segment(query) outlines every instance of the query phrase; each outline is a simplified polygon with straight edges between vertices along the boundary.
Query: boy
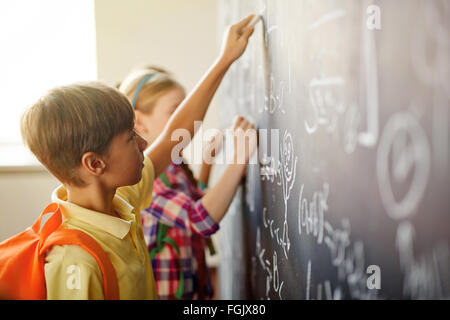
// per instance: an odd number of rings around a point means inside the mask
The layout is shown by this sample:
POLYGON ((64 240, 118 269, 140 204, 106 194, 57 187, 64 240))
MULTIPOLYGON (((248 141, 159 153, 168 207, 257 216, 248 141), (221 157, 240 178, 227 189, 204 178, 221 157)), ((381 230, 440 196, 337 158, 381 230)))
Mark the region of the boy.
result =
MULTIPOLYGON (((134 115, 129 100, 115 89, 95 82, 61 87, 51 90, 23 115, 21 125, 22 135, 26 144, 44 166, 64 184, 53 191, 52 200, 59 203, 64 219, 62 227, 81 230, 95 239, 107 254, 116 271, 121 299, 157 299, 155 283, 142 231, 139 212, 150 205, 153 180, 171 163, 171 150, 179 141, 171 141, 171 134, 175 129, 184 128, 194 134, 194 121, 203 119, 212 98, 229 66, 244 52, 253 28, 247 26, 254 15, 251 15, 229 28, 219 57, 202 79, 173 115, 162 133, 144 154, 147 144, 134 130, 134 115)), ((73 245, 53 246, 46 256, 45 273, 48 299, 103 299, 102 275, 94 258, 80 247, 73 245)))

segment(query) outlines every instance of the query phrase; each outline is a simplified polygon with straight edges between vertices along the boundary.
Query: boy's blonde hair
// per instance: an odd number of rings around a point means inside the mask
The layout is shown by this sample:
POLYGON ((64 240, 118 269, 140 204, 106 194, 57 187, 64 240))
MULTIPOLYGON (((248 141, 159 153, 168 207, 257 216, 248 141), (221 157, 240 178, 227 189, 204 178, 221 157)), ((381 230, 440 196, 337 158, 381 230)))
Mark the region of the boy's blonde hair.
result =
POLYGON ((146 67, 135 70, 129 74, 119 86, 119 90, 123 93, 132 101, 134 97, 137 87, 144 77, 151 74, 153 75, 141 88, 138 94, 134 108, 135 109, 147 114, 151 113, 154 105, 159 98, 164 95, 170 90, 178 87, 184 91, 183 87, 173 78, 169 72, 159 67, 151 66, 146 67), (142 104, 143 100, 145 100, 146 104, 142 104))
POLYGON ((84 153, 91 152, 102 155, 108 150, 111 141, 117 134, 134 128, 134 113, 128 99, 116 89, 99 82, 85 82, 55 88, 49 91, 22 115, 21 122, 21 133, 25 143, 41 163, 57 178, 63 183, 71 184, 84 187, 85 183, 76 173, 84 153))

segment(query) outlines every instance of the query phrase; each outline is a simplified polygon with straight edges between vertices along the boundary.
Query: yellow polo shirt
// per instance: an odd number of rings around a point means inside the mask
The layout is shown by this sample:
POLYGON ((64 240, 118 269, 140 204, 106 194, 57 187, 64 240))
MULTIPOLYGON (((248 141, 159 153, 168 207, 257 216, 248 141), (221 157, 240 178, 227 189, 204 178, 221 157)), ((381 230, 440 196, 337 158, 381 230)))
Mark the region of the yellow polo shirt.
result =
MULTIPOLYGON (((66 201, 68 196, 65 187, 61 186, 54 190, 51 200, 59 203, 63 217, 63 225, 70 229, 79 229, 94 238, 105 251, 116 271, 120 295, 120 299, 158 299, 156 287, 152 269, 141 225, 140 211, 148 207, 151 201, 154 178, 154 168, 150 159, 146 157, 141 181, 135 185, 118 188, 113 200, 113 204, 121 218, 111 216, 81 207, 66 201)), ((77 245, 65 245, 61 246, 54 246, 47 255, 45 261, 45 274, 48 299, 104 299, 103 290, 102 274, 96 260, 87 252, 77 245)))

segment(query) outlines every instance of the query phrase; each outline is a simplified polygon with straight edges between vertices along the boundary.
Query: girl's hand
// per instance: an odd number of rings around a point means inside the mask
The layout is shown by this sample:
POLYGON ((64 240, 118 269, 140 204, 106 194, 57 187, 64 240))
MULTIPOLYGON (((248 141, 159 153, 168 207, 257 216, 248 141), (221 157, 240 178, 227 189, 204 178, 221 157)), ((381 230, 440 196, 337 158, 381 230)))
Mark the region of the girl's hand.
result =
POLYGON ((218 130, 216 134, 212 136, 210 140, 205 143, 203 147, 203 159, 204 163, 208 164, 212 164, 214 158, 218 153, 221 148, 223 143, 224 137, 223 133, 219 130, 218 130))
POLYGON ((234 138, 234 155, 233 159, 235 164, 247 164, 250 158, 255 151, 257 143, 257 136, 256 131, 253 124, 248 121, 244 118, 240 116, 236 116, 233 125, 232 129, 232 133, 234 138))
POLYGON ((228 65, 230 65, 242 55, 246 48, 249 38, 252 34, 254 30, 254 27, 246 27, 255 15, 252 14, 240 21, 228 27, 225 33, 221 51, 220 58, 228 65))

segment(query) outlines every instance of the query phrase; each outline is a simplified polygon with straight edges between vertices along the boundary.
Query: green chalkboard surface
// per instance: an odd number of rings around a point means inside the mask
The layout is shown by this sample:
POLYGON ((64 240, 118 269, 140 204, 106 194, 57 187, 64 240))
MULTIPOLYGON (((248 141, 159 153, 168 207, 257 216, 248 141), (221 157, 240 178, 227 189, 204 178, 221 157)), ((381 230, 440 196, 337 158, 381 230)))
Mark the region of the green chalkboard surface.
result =
POLYGON ((256 26, 247 51, 230 69, 219 91, 222 126, 228 126, 236 114, 246 116, 256 124, 260 135, 257 163, 249 166, 246 178, 221 226, 220 294, 222 298, 253 299, 450 299, 450 50, 450 2, 446 0, 344 1, 322 0, 223 0, 220 5, 221 29, 249 13, 262 12, 263 19, 256 26))

